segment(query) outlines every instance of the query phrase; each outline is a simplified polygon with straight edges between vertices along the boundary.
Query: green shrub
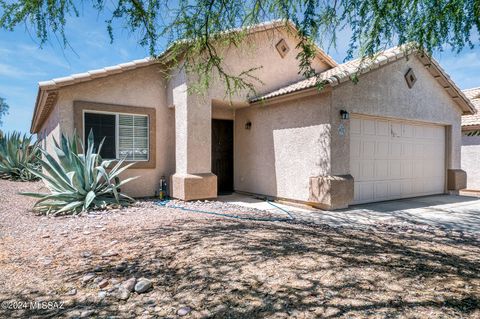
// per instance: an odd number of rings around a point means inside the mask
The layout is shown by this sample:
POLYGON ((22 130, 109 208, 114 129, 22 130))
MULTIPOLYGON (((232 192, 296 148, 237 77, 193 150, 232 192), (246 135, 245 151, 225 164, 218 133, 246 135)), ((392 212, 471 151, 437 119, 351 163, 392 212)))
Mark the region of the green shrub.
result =
POLYGON ((82 141, 74 134, 74 138, 68 138, 63 135, 61 137, 61 145, 54 139, 56 158, 41 149, 43 157, 40 161, 43 172, 30 171, 42 179, 50 191, 50 194, 22 193, 25 195, 40 198, 33 207, 36 211, 47 214, 74 214, 93 209, 102 209, 108 206, 127 206, 135 202, 132 198, 120 192, 120 187, 135 178, 130 178, 120 181, 119 175, 133 164, 123 165, 124 160, 103 160, 99 154, 103 140, 95 154, 94 150, 93 134, 91 132, 88 137, 88 146, 84 155, 78 153, 78 146, 85 151, 82 141), (114 164, 111 170, 109 167, 114 164))
POLYGON ((13 132, 3 137, 0 137, 0 178, 27 181, 38 179, 37 175, 33 174, 32 171, 39 170, 39 157, 40 153, 39 151, 38 142, 32 143, 32 136, 21 135, 19 132, 13 132))

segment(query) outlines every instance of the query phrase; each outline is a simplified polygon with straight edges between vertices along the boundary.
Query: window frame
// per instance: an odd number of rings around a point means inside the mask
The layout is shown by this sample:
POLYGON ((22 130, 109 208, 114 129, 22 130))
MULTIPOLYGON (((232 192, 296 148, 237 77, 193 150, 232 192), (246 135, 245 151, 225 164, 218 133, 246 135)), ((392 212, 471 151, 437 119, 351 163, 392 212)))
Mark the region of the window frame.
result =
POLYGON ((108 160, 120 160, 119 151, 119 144, 120 146, 119 139, 120 139, 119 132, 119 116, 121 115, 138 116, 147 118, 147 140, 148 150, 147 159, 135 160, 136 159, 131 160, 125 159, 125 162, 149 162, 150 158, 151 149, 150 148, 150 138, 149 134, 150 128, 150 120, 148 114, 137 114, 133 113, 117 112, 101 111, 95 110, 83 109, 82 114, 83 140, 86 146, 85 125, 85 114, 88 113, 98 114, 115 115, 115 154, 116 158, 108 160))

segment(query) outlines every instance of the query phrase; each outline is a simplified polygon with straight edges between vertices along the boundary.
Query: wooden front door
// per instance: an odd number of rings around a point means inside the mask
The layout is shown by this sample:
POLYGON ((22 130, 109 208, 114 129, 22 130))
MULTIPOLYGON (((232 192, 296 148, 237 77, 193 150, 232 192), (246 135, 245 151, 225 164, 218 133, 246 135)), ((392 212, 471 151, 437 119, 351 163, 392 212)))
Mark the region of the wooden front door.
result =
POLYGON ((220 120, 212 119, 212 171, 217 177, 217 185, 219 194, 231 193, 233 190, 233 176, 234 172, 233 159, 233 120, 220 120))

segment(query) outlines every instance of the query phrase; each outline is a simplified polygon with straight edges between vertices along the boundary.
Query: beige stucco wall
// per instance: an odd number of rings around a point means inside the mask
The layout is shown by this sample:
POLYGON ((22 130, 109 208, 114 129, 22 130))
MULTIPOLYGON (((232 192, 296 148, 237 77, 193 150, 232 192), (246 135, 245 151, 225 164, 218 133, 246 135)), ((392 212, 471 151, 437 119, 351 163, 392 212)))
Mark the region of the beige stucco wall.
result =
MULTIPOLYGON (((296 58, 300 50, 296 48, 298 41, 294 34, 282 28, 276 28, 265 31, 256 32, 245 37, 239 47, 223 48, 217 49, 223 59, 222 66, 227 74, 237 76, 241 73, 251 69, 257 69, 250 73, 260 81, 250 79, 250 81, 255 87, 255 93, 245 89, 230 97, 226 95, 226 87, 222 77, 221 79, 215 71, 212 76, 209 89, 198 100, 199 102, 208 103, 215 99, 221 101, 231 101, 241 103, 247 101, 247 95, 262 94, 285 86, 296 82, 304 78, 299 72, 299 62, 296 58), (282 38, 291 50, 283 57, 279 54, 275 46, 282 38)), ((318 72, 331 68, 328 64, 320 60, 320 58, 315 58, 312 62, 313 68, 318 72)), ((196 83, 197 79, 195 75, 191 74, 187 76, 186 82, 190 85, 196 83)))
POLYGON ((357 85, 350 81, 335 87, 332 94, 332 111, 331 115, 332 129, 332 175, 341 175, 350 173, 349 152, 350 148, 349 141, 349 121, 342 121, 339 112, 344 109, 351 113, 380 116, 429 122, 451 126, 450 144, 447 148, 448 168, 453 169, 460 168, 461 138, 461 111, 459 107, 425 68, 415 56, 405 59, 387 65, 362 76, 357 85), (404 79, 404 75, 410 67, 414 70, 417 80, 413 88, 409 89, 404 79), (339 124, 343 122, 347 130, 344 136, 339 135, 339 124))
POLYGON ((234 138, 235 147, 234 166, 234 184, 235 190, 303 201, 309 201, 309 178, 313 176, 329 175, 330 166, 330 101, 331 97, 328 92, 320 95, 267 106, 256 106, 236 110, 234 138), (245 129, 245 124, 249 120, 252 124, 250 131, 245 129))
POLYGON ((58 102, 52 113, 58 124, 47 136, 47 139, 58 135, 60 131, 70 135, 74 132, 75 124, 73 118, 73 101, 78 100, 105 103, 111 104, 155 108, 156 112, 156 169, 131 169, 124 173, 122 177, 142 176, 121 189, 132 196, 138 197, 145 196, 153 196, 155 191, 158 187, 159 178, 163 175, 169 176, 173 174, 175 166, 174 157, 174 110, 167 107, 166 94, 166 82, 159 65, 150 66, 103 78, 62 88, 59 92, 58 102))
POLYGON ((227 106, 218 106, 212 105, 212 119, 213 119, 234 120, 235 116, 235 110, 233 107, 227 106))
POLYGON ((472 190, 480 190, 480 136, 462 136, 461 161, 461 168, 466 171, 467 175, 467 189, 472 190))
MULTIPOLYGON (((234 96, 226 96, 226 86, 221 77, 214 71, 208 90, 202 94, 196 94, 194 88, 198 82, 196 74, 186 74, 184 68, 180 67, 170 72, 167 87, 167 103, 170 107, 175 108, 176 171, 173 180, 173 190, 181 195, 172 194, 183 199, 188 197, 184 191, 185 181, 193 177, 198 178, 211 177, 211 118, 232 119, 236 116, 233 107, 247 106, 248 91, 237 92, 234 96)), ((258 68, 253 74, 260 80, 255 87, 257 93, 263 93, 297 81, 302 78, 298 73, 298 62, 295 57, 300 52, 296 49, 297 41, 293 35, 288 33, 281 29, 274 29, 249 35, 239 47, 231 48, 217 48, 224 59, 222 66, 229 75, 237 75, 249 69, 258 68), (285 40, 291 51, 283 58, 274 47, 281 39, 285 40)), ((315 58, 314 65, 317 71, 325 70, 329 66, 315 58)), ((216 189, 211 189, 203 196, 212 197, 216 194, 216 189)))
POLYGON ((42 127, 37 136, 37 137, 40 142, 41 147, 51 154, 55 154, 54 145, 54 139, 58 141, 60 140, 61 133, 60 126, 60 121, 61 121, 59 109, 58 108, 54 108, 49 115, 45 121, 42 127))

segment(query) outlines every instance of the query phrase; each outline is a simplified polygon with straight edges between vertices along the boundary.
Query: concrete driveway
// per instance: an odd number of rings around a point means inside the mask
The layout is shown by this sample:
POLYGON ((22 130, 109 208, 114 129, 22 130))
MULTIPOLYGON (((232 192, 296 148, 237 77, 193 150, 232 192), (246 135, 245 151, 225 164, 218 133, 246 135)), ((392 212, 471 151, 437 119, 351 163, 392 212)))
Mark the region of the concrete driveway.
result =
POLYGON ((285 214, 284 210, 290 212, 295 219, 315 223, 326 223, 333 226, 372 226, 376 224, 402 225, 419 227, 424 226, 438 227, 457 231, 480 234, 480 198, 464 196, 444 195, 429 196, 359 205, 352 206, 347 209, 335 211, 326 211, 318 210, 305 206, 295 206, 283 203, 275 203, 275 206, 256 198, 238 194, 234 194, 226 196, 221 196, 219 200, 243 206, 285 214))

